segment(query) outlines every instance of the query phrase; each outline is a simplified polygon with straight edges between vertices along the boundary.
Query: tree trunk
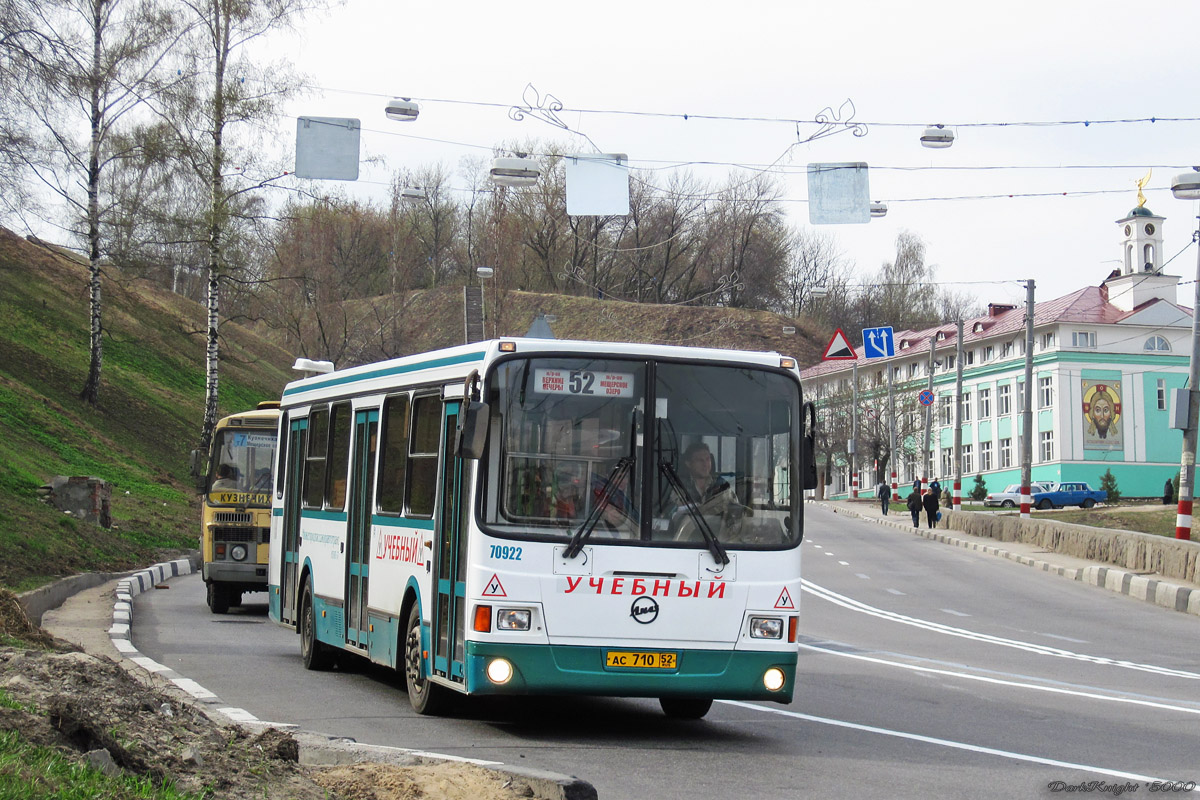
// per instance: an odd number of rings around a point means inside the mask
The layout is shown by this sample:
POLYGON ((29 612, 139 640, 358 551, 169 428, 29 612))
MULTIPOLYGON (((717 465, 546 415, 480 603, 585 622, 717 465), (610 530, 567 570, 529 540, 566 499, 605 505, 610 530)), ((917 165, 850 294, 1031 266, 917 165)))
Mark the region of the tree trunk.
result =
POLYGON ((104 0, 93 0, 93 12, 95 19, 93 26, 93 79, 91 87, 91 132, 89 153, 87 194, 88 198, 87 208, 90 290, 89 304, 90 316, 90 358, 88 374, 79 398, 93 406, 98 405, 102 360, 102 322, 99 213, 100 154, 101 116, 99 80, 94 77, 101 62, 102 50, 102 17, 104 0))

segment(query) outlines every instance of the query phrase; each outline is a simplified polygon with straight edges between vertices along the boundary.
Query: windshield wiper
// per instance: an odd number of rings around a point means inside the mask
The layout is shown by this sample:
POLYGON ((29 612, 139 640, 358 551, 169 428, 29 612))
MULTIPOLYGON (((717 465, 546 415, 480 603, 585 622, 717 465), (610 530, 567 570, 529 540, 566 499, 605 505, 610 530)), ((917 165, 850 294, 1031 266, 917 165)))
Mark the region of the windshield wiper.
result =
POLYGON ((659 466, 661 471, 675 491, 680 495, 689 514, 701 532, 715 561, 721 565, 727 565, 730 560, 723 547, 703 516, 698 506, 688 493, 672 466, 666 462, 661 462, 659 466))
POLYGON ((624 456, 618 460, 612 471, 600 490, 600 497, 594 504, 588 516, 574 534, 564 553, 564 558, 574 558, 581 550, 584 543, 598 522, 605 508, 609 505, 615 489, 629 472, 634 464, 634 456, 624 456))

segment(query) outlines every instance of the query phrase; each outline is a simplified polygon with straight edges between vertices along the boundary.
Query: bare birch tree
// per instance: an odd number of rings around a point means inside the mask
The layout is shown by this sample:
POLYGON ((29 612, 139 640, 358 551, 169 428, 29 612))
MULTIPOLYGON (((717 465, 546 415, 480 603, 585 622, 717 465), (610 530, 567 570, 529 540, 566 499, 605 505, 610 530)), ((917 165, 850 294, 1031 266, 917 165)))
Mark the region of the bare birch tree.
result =
POLYGON ((41 148, 23 163, 41 183, 65 202, 75 220, 68 227, 85 244, 89 265, 90 350, 89 371, 79 398, 92 405, 98 404, 103 358, 101 272, 105 249, 100 228, 110 207, 102 196, 102 178, 107 168, 132 155, 133 140, 119 138, 120 127, 129 125, 146 100, 165 89, 160 67, 179 40, 183 30, 169 8, 156 0, 59 0, 28 6, 28 21, 35 26, 44 48, 29 81, 15 85, 15 99, 42 132, 41 148))

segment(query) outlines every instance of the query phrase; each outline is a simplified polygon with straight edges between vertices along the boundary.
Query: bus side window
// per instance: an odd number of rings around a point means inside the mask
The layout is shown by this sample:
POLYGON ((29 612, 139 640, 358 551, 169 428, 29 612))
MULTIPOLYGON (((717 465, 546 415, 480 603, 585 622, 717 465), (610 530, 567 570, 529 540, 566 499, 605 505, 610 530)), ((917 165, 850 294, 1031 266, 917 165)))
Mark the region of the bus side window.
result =
POLYGON ((286 468, 290 435, 289 413, 283 413, 280 417, 278 432, 276 465, 274 470, 275 480, 275 493, 277 498, 282 498, 284 491, 284 477, 286 468))
POLYGON ((312 410, 309 415, 308 448, 306 459, 304 481, 304 508, 321 508, 323 499, 326 475, 326 456, 328 444, 328 421, 329 413, 326 408, 312 410))
POLYGON ((387 397, 384 407, 384 446, 376 491, 379 511, 402 513, 408 453, 409 407, 408 394, 387 397))
POLYGON ((328 473, 329 483, 326 494, 326 506, 330 508, 342 509, 345 505, 349 460, 349 454, 352 413, 350 403, 338 403, 331 410, 332 416, 330 446, 328 457, 328 473))
POLYGON ((433 517, 437 481, 437 466, 442 414, 441 399, 436 395, 427 395, 414 399, 409 454, 408 508, 411 515, 433 517))

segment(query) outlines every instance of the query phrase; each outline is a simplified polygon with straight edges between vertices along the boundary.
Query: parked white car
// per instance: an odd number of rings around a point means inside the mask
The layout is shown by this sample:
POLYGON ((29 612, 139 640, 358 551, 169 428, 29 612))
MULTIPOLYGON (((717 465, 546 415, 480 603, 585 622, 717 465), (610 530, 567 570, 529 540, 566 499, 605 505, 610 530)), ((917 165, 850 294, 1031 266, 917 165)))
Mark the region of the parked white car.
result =
MULTIPOLYGON (((984 501, 984 506, 993 507, 1014 508, 1020 505, 1021 484, 1011 484, 1005 488, 1003 492, 988 493, 984 501)), ((1031 483, 1030 489, 1032 493, 1049 491, 1051 487, 1044 484, 1031 483)))

